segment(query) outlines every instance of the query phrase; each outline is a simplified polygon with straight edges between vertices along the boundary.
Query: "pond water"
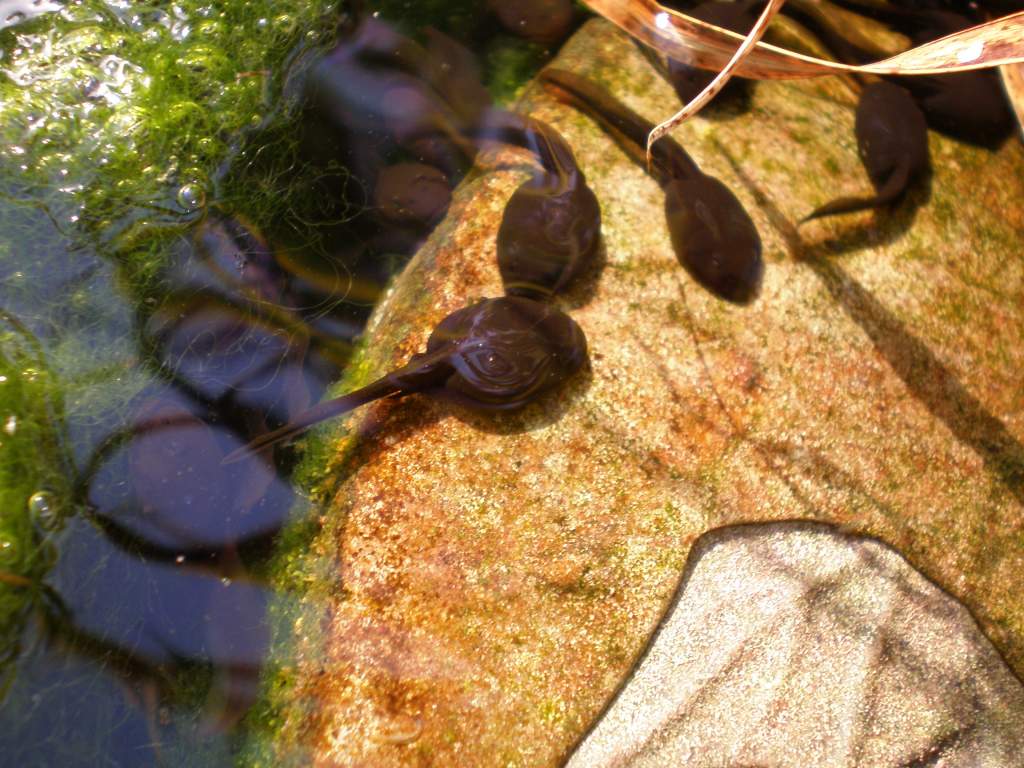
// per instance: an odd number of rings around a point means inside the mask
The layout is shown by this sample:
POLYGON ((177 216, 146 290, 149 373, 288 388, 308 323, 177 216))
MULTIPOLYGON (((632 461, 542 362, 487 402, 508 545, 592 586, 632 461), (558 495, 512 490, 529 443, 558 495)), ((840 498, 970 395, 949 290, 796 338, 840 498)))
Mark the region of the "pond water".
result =
MULTIPOLYGON (((0 765, 229 765, 245 731, 243 719, 259 692, 259 673, 268 646, 266 570, 283 525, 309 515, 308 503, 289 483, 294 454, 286 447, 261 460, 221 466, 224 455, 314 404, 342 373, 378 296, 446 209, 452 189, 473 162, 451 145, 417 148, 404 132, 414 129, 417 88, 423 81, 386 58, 398 29, 382 22, 363 35, 352 13, 333 4, 239 3, 3 2, 0 6, 0 54, 5 126, 0 179, 0 288, 3 438, 2 609, 3 704, 0 708, 0 765), (429 153, 436 165, 413 162, 429 153)), ((427 21, 474 41, 491 58, 468 74, 483 97, 482 71, 497 94, 509 94, 576 22, 571 14, 529 38, 509 35, 494 15, 469 3, 397 18, 413 33, 427 21)), ((393 18, 403 10, 394 4, 381 9, 393 18)))
MULTIPOLYGON (((267 722, 254 712, 272 636, 267 605, 290 597, 272 593, 269 577, 282 536, 303 537, 321 513, 292 475, 303 453, 285 442, 225 465, 224 458, 307 411, 351 371, 368 317, 391 281, 447 212, 454 188, 472 171, 479 138, 513 137, 567 184, 575 177, 556 136, 496 119, 479 129, 589 16, 570 2, 449 3, 193 2, 142 4, 126 0, 0 1, 0 553, 0 765, 229 765, 261 738, 267 722)), ((688 199, 709 193, 743 235, 709 248, 726 263, 709 270, 697 245, 678 256, 695 280, 726 302, 744 304, 757 294, 764 268, 757 233, 729 190, 665 154, 658 179, 669 195, 681 194, 676 220, 689 237, 717 229, 687 207, 688 199)), ((583 365, 575 324, 544 352, 508 341, 514 363, 558 349, 562 366, 516 391, 501 360, 459 347, 458 380, 421 382, 410 372, 392 391, 427 390, 487 408, 523 403, 583 365)), ((575 265, 552 277, 527 259, 501 268, 510 292, 538 304, 577 272, 575 265)), ((993 117, 966 138, 983 148, 1005 141, 1014 123, 999 90, 993 117)), ((583 184, 570 212, 544 207, 541 220, 568 214, 572 232, 589 192, 583 184)), ((882 189, 891 169, 883 165, 871 179, 885 203, 904 192, 882 189)), ((495 310, 504 333, 522 316, 495 310)), ((986 11, 973 5, 953 9, 979 19, 986 11)), ((572 248, 590 258, 585 232, 572 248)), ((546 323, 527 313, 531 330, 546 323)), ((866 0, 864 13, 885 15, 866 0)))

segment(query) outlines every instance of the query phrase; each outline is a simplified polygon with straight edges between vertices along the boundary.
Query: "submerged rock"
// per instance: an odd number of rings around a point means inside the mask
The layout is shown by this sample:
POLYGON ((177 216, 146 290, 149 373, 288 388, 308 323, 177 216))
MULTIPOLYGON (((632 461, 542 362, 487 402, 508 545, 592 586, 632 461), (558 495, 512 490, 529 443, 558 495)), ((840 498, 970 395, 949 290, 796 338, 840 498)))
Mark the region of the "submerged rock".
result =
MULTIPOLYGON (((298 605, 279 603, 278 674, 270 683, 252 761, 272 765, 298 755, 322 765, 552 765, 564 760, 635 663, 673 597, 691 544, 712 527, 797 518, 826 521, 879 538, 965 605, 1017 674, 1024 672, 1024 394, 1024 261, 1024 152, 1015 141, 994 153, 930 135, 933 179, 892 212, 868 212, 795 226, 816 204, 866 188, 853 136, 854 95, 839 81, 756 84, 749 112, 690 121, 674 134, 704 171, 721 179, 749 210, 764 243, 765 273, 759 298, 746 307, 722 302, 692 281, 673 257, 659 186, 591 121, 533 88, 519 107, 564 133, 601 204, 605 263, 561 304, 587 334, 591 369, 565 389, 515 415, 481 417, 415 396, 375 403, 322 433, 308 448, 305 471, 324 512, 314 538, 296 533, 281 561, 277 584, 303 597, 298 605)), ((525 156, 503 150, 456 191, 448 216, 403 273, 371 322, 363 355, 340 390, 362 385, 423 348, 431 328, 447 313, 502 290, 494 249, 503 206, 524 177, 525 156)), ((624 35, 596 20, 571 39, 555 64, 594 79, 651 121, 663 118, 678 106, 670 87, 624 35)))
POLYGON ((730 527, 709 533, 694 546, 678 600, 660 628, 651 647, 619 697, 569 760, 568 768, 607 766, 719 766, 726 755, 730 765, 825 766, 942 765, 947 766, 1014 766, 1024 751, 1024 689, 963 607, 923 577, 888 546, 817 524, 780 523, 730 527))

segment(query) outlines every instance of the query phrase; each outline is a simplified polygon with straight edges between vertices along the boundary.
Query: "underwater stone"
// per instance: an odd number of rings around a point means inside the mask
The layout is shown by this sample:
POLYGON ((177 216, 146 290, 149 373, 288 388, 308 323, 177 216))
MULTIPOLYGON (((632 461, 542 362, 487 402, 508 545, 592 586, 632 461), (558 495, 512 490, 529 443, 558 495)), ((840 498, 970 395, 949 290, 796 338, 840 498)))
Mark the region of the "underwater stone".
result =
MULTIPOLYGON (((279 632, 259 743, 250 743, 254 764, 277 765, 298 754, 326 764, 443 765, 561 765, 631 670, 676 592, 690 547, 701 533, 730 524, 801 518, 828 521, 881 540, 968 608, 1015 673, 1024 674, 1024 573, 1020 537, 1024 522, 1024 347, 1024 264, 1018 256, 1024 223, 1024 148, 1012 141, 995 153, 929 134, 933 171, 930 199, 915 207, 918 188, 897 208, 830 218, 798 231, 795 223, 824 199, 861 193, 869 182, 858 160, 853 136, 855 97, 834 77, 815 82, 755 83, 750 111, 722 122, 699 116, 672 133, 702 169, 732 188, 761 234, 766 268, 758 299, 739 307, 708 293, 679 268, 663 213, 664 190, 587 118, 532 86, 516 109, 551 124, 568 141, 601 206, 605 265, 561 300, 589 340, 590 368, 555 397, 510 416, 475 417, 420 398, 378 401, 307 442, 304 472, 324 527, 294 532, 274 580, 303 602, 278 606, 279 632), (392 744, 381 738, 395 721, 423 723, 414 745, 392 744)), ((524 154, 502 149, 455 190, 449 214, 397 280, 369 323, 364 346, 340 392, 379 377, 422 345, 440 319, 477 297, 501 293, 495 240, 505 205, 531 166, 524 154)), ((554 64, 600 83, 648 121, 659 121, 680 106, 672 90, 628 39, 603 21, 591 21, 567 43, 554 64)))
POLYGON ((706 534, 692 548, 678 599, 624 690, 569 760, 567 768, 687 766, 720 766, 726 754, 730 765, 843 766, 922 765, 1012 767, 1024 752, 1024 689, 963 606, 936 587, 890 547, 819 524, 783 523, 725 528, 706 534))

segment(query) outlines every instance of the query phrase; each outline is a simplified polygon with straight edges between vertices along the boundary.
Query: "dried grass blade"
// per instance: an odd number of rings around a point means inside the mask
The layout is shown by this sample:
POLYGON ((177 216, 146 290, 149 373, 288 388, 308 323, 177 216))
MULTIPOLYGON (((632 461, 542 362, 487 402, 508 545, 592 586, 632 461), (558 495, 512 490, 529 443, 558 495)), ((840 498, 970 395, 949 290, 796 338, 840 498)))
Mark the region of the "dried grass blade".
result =
MULTIPOLYGON (((1024 62, 1024 12, 1019 12, 962 31, 907 51, 885 60, 861 66, 847 65, 793 52, 760 41, 735 69, 735 74, 754 79, 789 79, 815 77, 843 72, 914 75, 958 72, 1007 64, 1024 62)), ((744 37, 663 7, 651 0, 585 0, 587 5, 637 39, 676 60, 707 69, 716 70, 728 65, 744 37)))
POLYGON ((1006 64, 999 69, 1007 95, 1016 115, 1021 132, 1024 137, 1024 64, 1006 64))
POLYGON ((646 151, 648 165, 651 161, 651 147, 658 139, 697 112, 707 103, 716 96, 731 78, 734 72, 762 37, 772 19, 781 8, 785 0, 769 0, 757 21, 726 65, 702 91, 674 115, 656 126, 648 135, 646 151))

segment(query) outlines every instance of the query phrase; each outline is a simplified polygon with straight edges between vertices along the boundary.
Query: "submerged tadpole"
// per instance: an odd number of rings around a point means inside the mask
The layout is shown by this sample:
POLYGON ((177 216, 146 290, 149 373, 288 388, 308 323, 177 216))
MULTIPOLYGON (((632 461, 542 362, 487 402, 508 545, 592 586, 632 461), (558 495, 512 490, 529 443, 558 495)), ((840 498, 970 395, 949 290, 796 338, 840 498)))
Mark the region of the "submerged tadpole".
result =
POLYGON ((487 412, 519 409, 562 382, 582 367, 587 357, 587 345, 582 330, 569 316, 549 304, 521 297, 486 298, 450 314, 436 327, 429 338, 425 353, 415 354, 406 365, 355 391, 313 407, 284 426, 261 436, 225 457, 223 464, 232 463, 268 446, 295 436, 318 423, 380 398, 420 392, 455 402, 471 410, 487 412))
POLYGON ((840 198, 818 208, 806 217, 805 221, 829 215, 859 211, 892 203, 903 195, 911 181, 925 172, 929 166, 927 128, 924 116, 912 97, 904 88, 886 81, 878 81, 865 88, 858 103, 855 121, 855 130, 860 158, 877 192, 875 196, 860 198, 840 198))
POLYGON ((536 156, 544 169, 514 191, 505 209, 497 237, 497 259, 506 294, 545 300, 565 288, 592 263, 600 241, 601 217, 599 204, 566 141, 555 129, 543 122, 509 112, 494 110, 483 123, 477 138, 498 141, 526 148, 536 156))
MULTIPOLYGON (((708 0, 685 12, 688 16, 736 33, 746 36, 754 26, 760 14, 760 0, 744 0, 740 2, 722 2, 718 0, 708 0)), ((681 101, 686 104, 698 96, 711 82, 717 76, 717 72, 695 66, 669 58, 667 64, 667 78, 681 101)), ((729 81, 718 98, 728 97, 728 94, 739 95, 751 82, 739 76, 729 81)))
MULTIPOLYGON (((705 174, 679 144, 669 137, 663 137, 652 146, 652 173, 665 192, 665 213, 673 246, 678 260, 699 283, 719 297, 737 303, 750 303, 758 293, 763 273, 762 247, 757 229, 742 204, 720 180, 705 174)), ((580 109, 597 121, 638 163, 645 164, 646 138, 654 126, 591 82, 568 71, 547 68, 539 77, 560 99, 580 109)))

